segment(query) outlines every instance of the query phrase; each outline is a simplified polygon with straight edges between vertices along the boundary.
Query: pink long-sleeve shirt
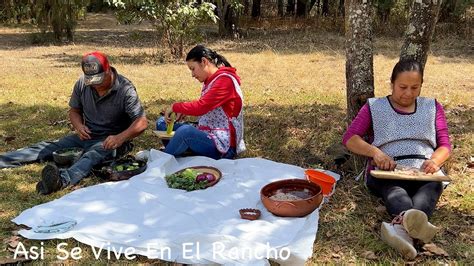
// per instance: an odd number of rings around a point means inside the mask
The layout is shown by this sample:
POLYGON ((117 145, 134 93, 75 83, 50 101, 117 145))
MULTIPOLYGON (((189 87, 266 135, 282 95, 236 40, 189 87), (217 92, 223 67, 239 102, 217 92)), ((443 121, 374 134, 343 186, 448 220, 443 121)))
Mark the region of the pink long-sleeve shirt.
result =
MULTIPOLYGON (((343 143, 345 146, 347 142, 352 136, 357 135, 362 136, 360 137, 368 136, 369 143, 372 143, 373 139, 373 130, 372 119, 370 109, 367 102, 361 109, 345 133, 343 137, 343 143)), ((447 147, 451 152, 451 144, 449 135, 448 130, 447 122, 443 107, 436 100, 436 115, 435 120, 436 136, 437 146, 435 149, 439 147, 447 147)), ((397 112, 401 114, 406 114, 408 113, 395 109, 393 109, 397 112)))

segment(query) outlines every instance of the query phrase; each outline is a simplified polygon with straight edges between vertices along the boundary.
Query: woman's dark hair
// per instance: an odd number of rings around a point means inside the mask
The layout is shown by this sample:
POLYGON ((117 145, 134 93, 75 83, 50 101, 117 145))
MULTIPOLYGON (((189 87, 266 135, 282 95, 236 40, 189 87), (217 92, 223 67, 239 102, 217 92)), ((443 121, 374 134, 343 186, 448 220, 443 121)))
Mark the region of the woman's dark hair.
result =
POLYGON ((186 61, 190 61, 190 60, 198 62, 201 62, 203 57, 207 59, 212 63, 218 67, 222 66, 231 67, 231 65, 227 60, 225 57, 210 49, 202 45, 197 45, 189 51, 186 57, 186 61))
POLYGON ((423 67, 418 61, 410 59, 405 59, 407 60, 401 60, 394 66, 391 77, 391 83, 394 83, 398 75, 399 74, 403 72, 417 71, 421 75, 422 83, 423 81, 423 67))

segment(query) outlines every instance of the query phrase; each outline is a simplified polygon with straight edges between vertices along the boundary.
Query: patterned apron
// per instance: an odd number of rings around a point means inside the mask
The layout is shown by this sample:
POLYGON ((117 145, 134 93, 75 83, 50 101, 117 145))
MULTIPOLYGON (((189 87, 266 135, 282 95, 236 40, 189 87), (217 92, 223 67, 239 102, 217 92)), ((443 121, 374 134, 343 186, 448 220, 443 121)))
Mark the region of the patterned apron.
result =
POLYGON ((237 154, 246 150, 246 148, 243 137, 244 133, 243 116, 243 95, 240 86, 237 81, 231 74, 223 73, 214 78, 207 86, 204 85, 202 89, 201 96, 205 95, 210 89, 217 79, 222 76, 228 76, 233 82, 235 89, 242 101, 242 107, 237 117, 228 117, 221 106, 200 117, 198 123, 198 128, 202 131, 206 132, 208 135, 215 143, 217 150, 223 154, 227 153, 230 147, 231 136, 230 133, 230 124, 232 124, 236 133, 236 150, 237 154))

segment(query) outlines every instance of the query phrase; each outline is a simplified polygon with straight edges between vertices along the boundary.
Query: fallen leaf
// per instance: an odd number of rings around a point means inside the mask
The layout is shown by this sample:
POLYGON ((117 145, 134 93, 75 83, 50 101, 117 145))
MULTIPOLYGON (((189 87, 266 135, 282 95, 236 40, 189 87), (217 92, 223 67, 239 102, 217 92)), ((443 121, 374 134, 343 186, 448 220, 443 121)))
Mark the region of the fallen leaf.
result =
POLYGON ((8 136, 4 138, 5 143, 6 142, 10 142, 16 139, 16 137, 12 136, 8 136))
POLYGON ((376 212, 379 213, 385 213, 386 211, 386 207, 381 205, 380 205, 376 207, 376 212))
POLYGON ((439 247, 435 244, 434 243, 431 243, 423 245, 423 250, 425 250, 434 254, 437 255, 448 257, 449 255, 445 250, 439 247))
POLYGON ((335 234, 333 232, 329 231, 327 232, 326 233, 326 237, 330 238, 335 234))
POLYGON ((378 259, 378 258, 373 251, 366 251, 362 254, 362 258, 363 257, 370 260, 374 260, 378 259))
POLYGON ((333 251, 337 253, 337 252, 341 251, 341 247, 338 245, 336 245, 333 247, 333 251))

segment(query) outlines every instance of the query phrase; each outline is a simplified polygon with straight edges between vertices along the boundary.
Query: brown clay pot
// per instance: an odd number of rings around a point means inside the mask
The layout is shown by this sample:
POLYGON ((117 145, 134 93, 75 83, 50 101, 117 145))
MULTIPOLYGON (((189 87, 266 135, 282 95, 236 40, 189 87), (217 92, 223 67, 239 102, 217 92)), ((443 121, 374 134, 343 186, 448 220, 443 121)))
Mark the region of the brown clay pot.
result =
POLYGON ((260 210, 256 209, 246 208, 244 209, 240 209, 239 212, 241 216, 242 219, 253 220, 255 220, 259 218, 261 214, 260 210))
POLYGON ((303 217, 314 211, 315 209, 319 207, 323 198, 321 187, 319 185, 303 179, 284 179, 286 180, 275 181, 264 186, 261 190, 261 201, 268 211, 277 216, 288 217, 303 217), (281 193, 298 195, 302 199, 294 200, 284 200, 280 199, 278 200, 270 198, 281 193))

